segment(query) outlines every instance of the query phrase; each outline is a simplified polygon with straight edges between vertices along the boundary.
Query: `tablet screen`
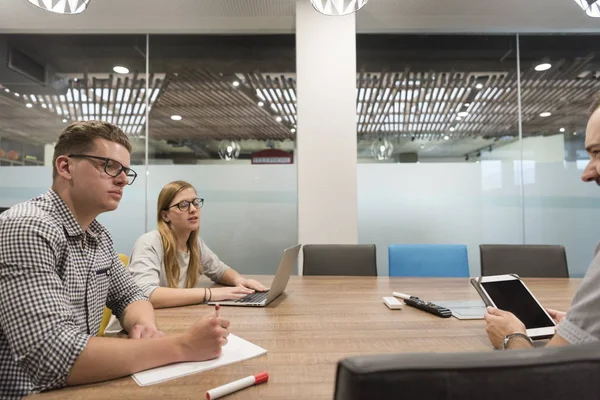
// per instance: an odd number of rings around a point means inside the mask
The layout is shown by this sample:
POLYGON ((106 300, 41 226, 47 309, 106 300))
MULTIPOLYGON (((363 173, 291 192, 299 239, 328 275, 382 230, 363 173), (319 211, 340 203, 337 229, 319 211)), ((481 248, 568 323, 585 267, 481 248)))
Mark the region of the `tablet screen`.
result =
POLYGON ((511 312, 524 323, 527 329, 544 328, 544 327, 555 326, 553 322, 546 314, 525 287, 519 280, 506 280, 508 281, 482 282, 481 284, 490 297, 499 309, 511 312))

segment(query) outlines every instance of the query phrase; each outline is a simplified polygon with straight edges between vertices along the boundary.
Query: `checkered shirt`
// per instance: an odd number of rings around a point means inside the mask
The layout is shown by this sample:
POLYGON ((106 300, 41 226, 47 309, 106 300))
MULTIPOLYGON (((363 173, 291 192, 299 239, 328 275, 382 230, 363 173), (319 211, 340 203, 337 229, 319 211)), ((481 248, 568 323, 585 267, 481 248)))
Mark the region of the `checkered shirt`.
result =
POLYGON ((105 303, 119 319, 128 305, 137 300, 147 300, 123 266, 114 250, 112 240, 107 230, 94 219, 87 231, 83 231, 66 205, 54 191, 50 190, 46 194, 15 206, 0 215, 0 398, 20 398, 28 394, 65 386, 71 368, 91 336, 98 333, 105 303))

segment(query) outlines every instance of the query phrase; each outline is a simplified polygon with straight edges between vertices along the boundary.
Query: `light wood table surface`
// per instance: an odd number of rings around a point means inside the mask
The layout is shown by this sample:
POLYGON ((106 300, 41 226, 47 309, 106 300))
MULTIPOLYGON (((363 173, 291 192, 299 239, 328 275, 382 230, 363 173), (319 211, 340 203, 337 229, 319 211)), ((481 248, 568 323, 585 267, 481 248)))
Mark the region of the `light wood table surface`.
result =
MULTIPOLYGON (((400 310, 390 310, 382 303, 382 297, 397 291, 417 296, 428 301, 459 300, 478 300, 478 296, 466 278, 312 277, 292 276, 285 292, 266 308, 242 307, 222 307, 221 315, 231 320, 231 332, 268 350, 264 356, 197 374, 146 387, 140 387, 129 377, 102 383, 69 388, 30 397, 57 399, 146 399, 150 398, 173 399, 203 399, 207 390, 243 377, 267 370, 271 376, 268 383, 242 390, 225 399, 332 399, 337 361, 348 356, 379 353, 492 351, 481 320, 458 320, 452 317, 444 319, 408 306, 400 310)), ((568 308, 581 279, 523 279, 544 306, 564 310, 568 308)), ((196 318, 211 312, 213 308, 205 305, 156 310, 158 326, 167 334, 183 332, 196 318)), ((271 282, 272 276, 251 276, 267 285, 271 282)))

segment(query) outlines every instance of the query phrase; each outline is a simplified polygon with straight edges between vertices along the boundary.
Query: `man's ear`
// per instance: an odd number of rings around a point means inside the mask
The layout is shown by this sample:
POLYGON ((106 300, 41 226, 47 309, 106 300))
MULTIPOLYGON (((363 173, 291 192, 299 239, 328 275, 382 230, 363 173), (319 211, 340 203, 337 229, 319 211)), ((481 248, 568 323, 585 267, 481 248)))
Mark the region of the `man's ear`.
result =
POLYGON ((60 176, 67 180, 71 180, 72 178, 71 164, 69 162, 70 158, 64 155, 60 155, 62 156, 58 156, 55 163, 55 167, 59 176, 60 176))

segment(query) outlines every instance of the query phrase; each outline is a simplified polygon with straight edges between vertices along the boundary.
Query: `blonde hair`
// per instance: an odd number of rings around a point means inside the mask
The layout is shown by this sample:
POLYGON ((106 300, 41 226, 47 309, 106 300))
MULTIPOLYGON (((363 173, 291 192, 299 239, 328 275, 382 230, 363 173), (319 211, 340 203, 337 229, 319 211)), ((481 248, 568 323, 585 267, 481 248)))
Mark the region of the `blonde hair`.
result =
MULTIPOLYGON (((183 181, 175 181, 166 185, 161 191, 158 198, 157 211, 157 220, 158 230, 160 234, 164 253, 164 263, 168 287, 176 288, 180 278, 180 268, 177 257, 177 243, 175 235, 170 224, 163 219, 161 213, 167 210, 174 198, 182 191, 189 188, 195 190, 193 186, 187 182, 183 181)), ((202 273, 202 267, 200 261, 200 254, 198 242, 199 231, 194 229, 191 233, 187 241, 187 246, 190 256, 186 279, 186 288, 191 288, 195 287, 198 275, 202 273)))

